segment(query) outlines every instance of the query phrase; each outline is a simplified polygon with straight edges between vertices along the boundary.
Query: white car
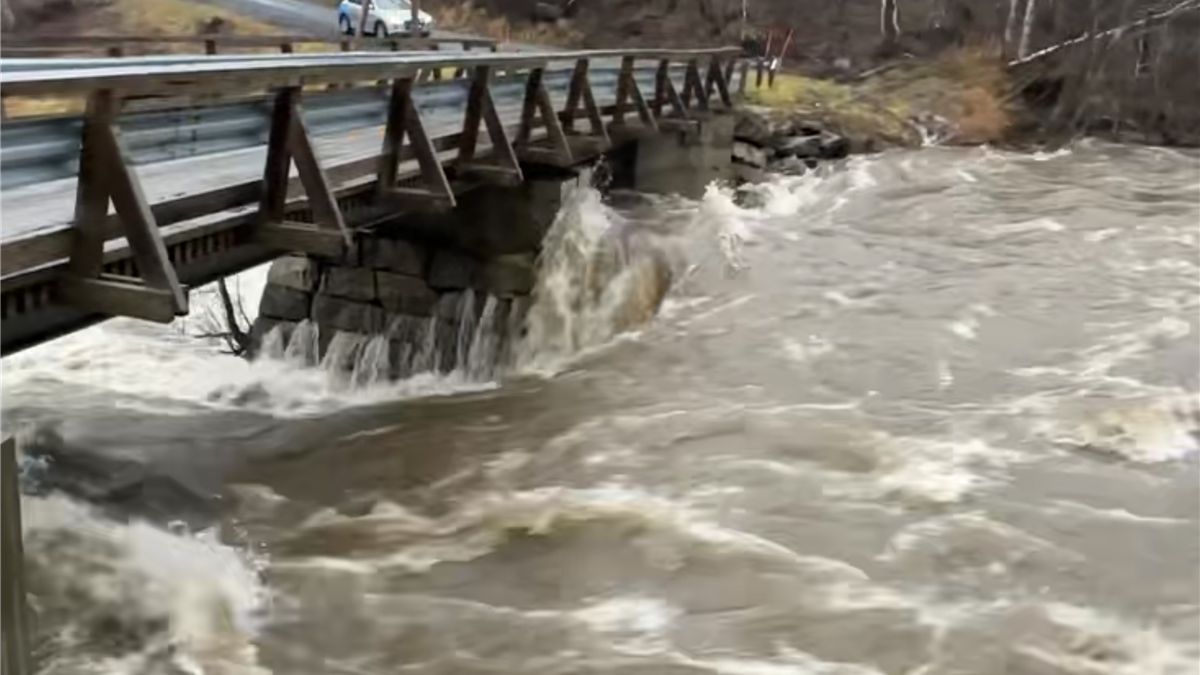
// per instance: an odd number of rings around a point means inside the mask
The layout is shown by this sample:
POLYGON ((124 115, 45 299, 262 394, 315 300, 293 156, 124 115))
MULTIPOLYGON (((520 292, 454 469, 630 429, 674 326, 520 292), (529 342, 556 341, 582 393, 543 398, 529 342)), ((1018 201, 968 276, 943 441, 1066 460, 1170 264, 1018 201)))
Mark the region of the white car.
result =
MULTIPOLYGON (((413 31, 412 20, 412 7, 407 0, 371 0, 371 6, 364 30, 364 34, 379 37, 386 37, 390 35, 419 35, 424 37, 429 35, 433 25, 433 19, 427 12, 418 11, 418 24, 413 31)), ((361 21, 363 0, 341 0, 338 6, 338 22, 340 33, 347 35, 354 35, 361 21)))

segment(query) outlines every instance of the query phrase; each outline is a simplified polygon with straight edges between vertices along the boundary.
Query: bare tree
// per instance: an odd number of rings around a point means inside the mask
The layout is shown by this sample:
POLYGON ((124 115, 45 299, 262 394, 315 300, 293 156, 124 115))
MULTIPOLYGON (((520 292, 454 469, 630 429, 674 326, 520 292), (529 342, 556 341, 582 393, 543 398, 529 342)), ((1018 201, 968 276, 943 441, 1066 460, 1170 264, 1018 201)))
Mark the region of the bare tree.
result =
POLYGON ((898 11, 898 0, 881 0, 881 32, 884 38, 885 44, 893 45, 898 41, 900 33, 898 11))
POLYGON ((1023 58, 1027 55, 1029 48, 1031 34, 1037 5, 1036 0, 1026 0, 1025 13, 1022 27, 1022 31, 1017 54, 1018 58, 1023 58))
POLYGON ((217 316, 211 308, 200 317, 202 332, 195 336, 204 339, 219 339, 225 343, 227 352, 237 356, 244 356, 251 352, 253 343, 249 328, 252 324, 244 308, 240 293, 236 298, 230 293, 226 278, 217 281, 217 290, 221 303, 221 314, 217 316))
POLYGON ((1020 0, 1009 0, 1009 5, 1008 16, 1003 37, 1003 47, 1006 55, 1011 54, 1012 45, 1014 40, 1018 14, 1019 12, 1020 0))

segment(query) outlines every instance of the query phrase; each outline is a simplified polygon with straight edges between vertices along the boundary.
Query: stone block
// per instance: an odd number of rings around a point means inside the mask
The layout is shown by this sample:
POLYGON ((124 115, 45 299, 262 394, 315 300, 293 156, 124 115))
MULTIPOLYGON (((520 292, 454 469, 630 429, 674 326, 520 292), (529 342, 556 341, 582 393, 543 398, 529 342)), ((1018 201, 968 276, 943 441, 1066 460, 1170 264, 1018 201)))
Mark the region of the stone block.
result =
POLYGON ((444 249, 435 251, 430 266, 428 281, 429 286, 437 290, 461 290, 471 287, 476 277, 476 263, 474 259, 464 254, 449 250, 444 249))
POLYGON ((373 271, 365 268, 343 267, 331 267, 324 272, 320 291, 322 295, 327 295, 364 302, 370 302, 377 297, 375 285, 375 276, 373 271))
POLYGON ((363 267, 386 270, 413 276, 423 276, 428 256, 423 248, 403 240, 374 237, 362 241, 363 267))
POLYGON ((511 297, 515 295, 525 295, 531 293, 536 281, 536 259, 533 253, 498 256, 486 262, 480 269, 480 282, 482 289, 493 295, 501 297, 511 297))
POLYGON ((310 293, 275 284, 269 284, 265 287, 260 304, 259 315, 263 317, 291 321, 299 321, 308 318, 312 297, 310 293))
POLYGON ((322 337, 331 329, 368 334, 382 333, 386 327, 386 316, 383 308, 365 303, 326 295, 318 294, 312 303, 312 317, 321 329, 322 337))
POLYGON ((386 311, 413 316, 430 316, 437 300, 437 295, 421 277, 384 271, 375 271, 377 293, 380 301, 386 311))
POLYGON ((316 284, 318 273, 315 262, 306 256, 300 255, 292 255, 277 259, 271 263, 268 273, 267 283, 274 285, 310 293, 316 290, 316 284))

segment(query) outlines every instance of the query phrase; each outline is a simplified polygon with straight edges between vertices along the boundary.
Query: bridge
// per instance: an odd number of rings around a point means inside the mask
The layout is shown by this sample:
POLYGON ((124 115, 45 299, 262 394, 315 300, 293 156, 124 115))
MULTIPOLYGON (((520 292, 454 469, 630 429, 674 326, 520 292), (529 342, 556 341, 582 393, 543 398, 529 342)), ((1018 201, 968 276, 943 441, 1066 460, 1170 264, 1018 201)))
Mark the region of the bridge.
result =
MULTIPOLYGON (((52 51, 8 40, 0 64, 0 93, 7 104, 15 99, 75 101, 82 112, 7 118, 0 130, 0 338, 0 353, 12 353, 113 317, 129 317, 165 323, 189 312, 188 289, 275 260, 269 289, 304 297, 295 319, 311 317, 339 329, 368 331, 379 324, 371 317, 395 310, 428 317, 434 297, 473 285, 473 275, 450 281, 437 272, 437 259, 473 259, 485 267, 537 249, 543 232, 521 224, 546 219, 557 183, 603 156, 632 171, 627 181, 640 189, 673 191, 684 173, 703 183, 729 165, 733 110, 754 68, 755 87, 764 85, 765 62, 742 59, 738 49, 569 51, 500 53, 493 43, 381 42, 368 49, 346 47, 339 53, 297 53, 295 38, 204 38, 202 55, 134 56, 147 42, 139 38, 97 39, 52 51), (270 49, 279 54, 228 53, 222 46, 270 49), (366 296, 352 282, 365 278, 366 296)), ((28 673, 19 507, 14 444, 10 438, 0 446, 2 485, 4 672, 28 673)), ((263 311, 286 321, 289 304, 264 300, 263 311)), ((529 293, 510 285, 496 293, 529 293)))

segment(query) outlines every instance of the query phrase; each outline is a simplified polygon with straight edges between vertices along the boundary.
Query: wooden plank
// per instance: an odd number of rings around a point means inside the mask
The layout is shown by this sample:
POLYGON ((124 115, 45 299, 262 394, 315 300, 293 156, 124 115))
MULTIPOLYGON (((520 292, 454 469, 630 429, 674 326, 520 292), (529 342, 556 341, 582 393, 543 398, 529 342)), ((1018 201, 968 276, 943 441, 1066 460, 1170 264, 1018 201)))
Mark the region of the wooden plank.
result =
POLYGON ((615 110, 612 116, 612 123, 617 126, 624 125, 625 110, 630 98, 630 87, 634 80, 633 73, 634 59, 630 57, 624 57, 622 62, 618 77, 615 106, 615 110))
MULTIPOLYGON (((669 62, 665 61, 660 65, 659 78, 658 83, 662 88, 664 99, 670 104, 672 112, 676 117, 684 120, 689 119, 688 111, 673 82, 669 76, 669 62), (667 68, 662 67, 665 63, 667 68)), ((662 119, 661 103, 660 108, 657 112, 657 116, 662 119)))
POLYGON ((377 173, 379 188, 395 187, 403 142, 407 125, 406 114, 409 108, 405 103, 405 99, 410 98, 413 80, 409 78, 394 80, 392 83, 382 149, 377 173))
POLYGON ((267 151, 262 182, 262 195, 258 213, 263 223, 279 222, 283 217, 287 194, 286 187, 291 163, 290 128, 293 121, 294 103, 301 91, 293 86, 278 91, 274 103, 268 139, 267 151))
MULTIPOLYGON (((318 157, 306 127, 298 100, 293 100, 289 127, 289 146, 300 179, 314 214, 314 219, 318 227, 340 233, 348 247, 353 244, 353 239, 318 157)), ((286 187, 286 173, 282 184, 286 187)))
POLYGON ((682 101, 685 107, 691 108, 692 95, 696 97, 696 110, 706 114, 709 110, 708 98, 705 92, 703 83, 699 74, 698 60, 694 59, 688 61, 685 77, 685 83, 682 95, 682 101))
POLYGON ((108 316, 125 316, 160 323, 171 323, 177 315, 175 300, 169 291, 148 287, 135 278, 104 274, 96 278, 67 277, 59 281, 56 291, 63 302, 87 311, 108 316))
POLYGON ((471 81, 468 93, 458 157, 459 166, 469 165, 474 160, 483 113, 485 95, 487 94, 488 80, 490 76, 490 69, 487 65, 475 67, 472 72, 471 81))
POLYGON ((25 556, 23 547, 19 467, 16 461, 16 440, 9 436, 0 445, 0 559, 0 620, 3 626, 2 668, 4 675, 33 675, 35 667, 32 657, 32 634, 25 579, 25 556))
POLYGON ((291 221, 283 221, 276 223, 259 224, 254 229, 254 239, 264 245, 282 252, 298 252, 326 258, 337 258, 342 255, 347 245, 347 240, 337 232, 311 224, 291 221))
POLYGON ((74 242, 70 257, 70 274, 82 278, 92 278, 98 275, 102 269, 103 244, 106 239, 104 227, 108 213, 110 189, 108 182, 110 175, 108 167, 113 160, 104 156, 99 138, 104 128, 112 124, 117 112, 117 103, 112 93, 105 91, 92 96, 82 124, 79 169, 77 182, 74 220, 74 242))

